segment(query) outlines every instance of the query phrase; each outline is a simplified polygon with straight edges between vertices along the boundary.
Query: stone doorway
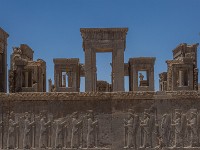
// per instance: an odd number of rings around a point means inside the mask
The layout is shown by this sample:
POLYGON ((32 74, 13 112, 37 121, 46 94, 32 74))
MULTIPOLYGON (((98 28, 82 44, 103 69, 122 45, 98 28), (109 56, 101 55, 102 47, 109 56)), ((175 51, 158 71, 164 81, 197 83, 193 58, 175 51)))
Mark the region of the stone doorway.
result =
POLYGON ((106 53, 96 53, 97 70, 97 91, 108 92, 113 91, 111 90, 112 76, 112 53, 110 52, 106 53), (98 82, 102 82, 102 81, 107 84, 104 86, 108 86, 108 89, 106 90, 99 90, 100 87, 98 85, 99 85, 98 82))
POLYGON ((112 91, 124 91, 124 52, 126 45, 126 36, 128 29, 129 28, 82 28, 80 29, 83 40, 83 47, 85 54, 85 91, 88 92, 93 91, 97 91, 96 86, 97 88, 97 77, 96 58, 96 53, 101 52, 112 52, 112 83, 111 88, 112 86, 112 91))

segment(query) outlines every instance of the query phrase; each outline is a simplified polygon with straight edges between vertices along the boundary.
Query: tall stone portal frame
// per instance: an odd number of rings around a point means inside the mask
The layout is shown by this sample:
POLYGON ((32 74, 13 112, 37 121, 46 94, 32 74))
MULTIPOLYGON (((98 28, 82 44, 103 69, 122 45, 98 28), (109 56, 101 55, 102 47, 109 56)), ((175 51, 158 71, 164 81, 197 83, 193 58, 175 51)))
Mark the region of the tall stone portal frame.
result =
POLYGON ((126 36, 128 29, 129 28, 81 28, 80 30, 82 38, 83 38, 83 47, 85 54, 85 90, 86 92, 91 91, 96 91, 97 74, 96 71, 97 71, 96 66, 96 53, 101 52, 112 52, 112 91, 124 91, 124 52, 126 45, 126 36))

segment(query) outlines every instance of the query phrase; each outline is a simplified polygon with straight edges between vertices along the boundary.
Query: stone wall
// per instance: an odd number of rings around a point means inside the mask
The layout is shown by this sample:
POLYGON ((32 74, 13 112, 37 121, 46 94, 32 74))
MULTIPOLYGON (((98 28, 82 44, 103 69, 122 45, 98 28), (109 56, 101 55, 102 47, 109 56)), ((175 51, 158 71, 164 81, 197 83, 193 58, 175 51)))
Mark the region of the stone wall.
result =
POLYGON ((168 147, 164 149, 200 149, 200 92, 192 91, 181 91, 179 92, 124 92, 102 93, 98 92, 84 93, 59 93, 55 92, 47 93, 26 93, 0 94, 0 148, 4 149, 8 148, 13 149, 33 148, 38 149, 42 148, 51 149, 110 149, 114 150, 129 149, 160 149, 168 147))
POLYGON ((6 33, 0 26, 0 92, 7 92, 7 38, 9 37, 8 33, 6 33))

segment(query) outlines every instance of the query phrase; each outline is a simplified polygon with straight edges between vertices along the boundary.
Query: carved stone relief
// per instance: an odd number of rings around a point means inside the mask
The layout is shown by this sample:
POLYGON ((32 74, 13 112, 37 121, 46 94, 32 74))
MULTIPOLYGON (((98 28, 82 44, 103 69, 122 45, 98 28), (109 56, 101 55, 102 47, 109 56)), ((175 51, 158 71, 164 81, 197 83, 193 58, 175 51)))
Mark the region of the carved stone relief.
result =
POLYGON ((0 96, 3 100, 0 118, 0 145, 2 149, 78 149, 99 149, 97 150, 110 149, 118 150, 125 149, 131 149, 135 150, 140 149, 175 149, 198 149, 200 146, 200 100, 198 94, 184 93, 170 93, 170 96, 158 94, 159 98, 152 97, 151 94, 138 93, 139 97, 134 98, 134 94, 129 93, 107 93, 103 94, 93 93, 71 94, 62 93, 43 94, 38 93, 31 96, 35 98, 35 101, 30 98, 30 93, 24 93, 22 97, 18 94, 10 94, 6 96, 2 94, 0 96), (22 98, 17 99, 18 95, 22 98), (8 101, 8 96, 11 97, 8 101), (175 98, 172 97, 176 94, 175 98))

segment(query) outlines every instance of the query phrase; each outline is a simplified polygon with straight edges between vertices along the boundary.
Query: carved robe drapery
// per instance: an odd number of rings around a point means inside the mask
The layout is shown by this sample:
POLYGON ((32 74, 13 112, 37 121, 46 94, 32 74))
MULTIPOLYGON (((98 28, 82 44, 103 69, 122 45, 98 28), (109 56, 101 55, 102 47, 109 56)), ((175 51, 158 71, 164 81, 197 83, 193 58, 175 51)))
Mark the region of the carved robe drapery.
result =
POLYGON ((93 118, 89 118, 88 121, 88 125, 87 140, 87 148, 93 147, 97 147, 96 143, 97 145, 97 140, 98 136, 97 138, 98 134, 98 121, 96 120, 91 119, 93 118))
POLYGON ((77 148, 80 146, 80 142, 81 142, 80 140, 81 136, 80 138, 81 134, 81 131, 80 133, 81 130, 80 131, 81 128, 82 122, 75 118, 73 118, 72 121, 72 129, 71 144, 71 148, 77 148))

